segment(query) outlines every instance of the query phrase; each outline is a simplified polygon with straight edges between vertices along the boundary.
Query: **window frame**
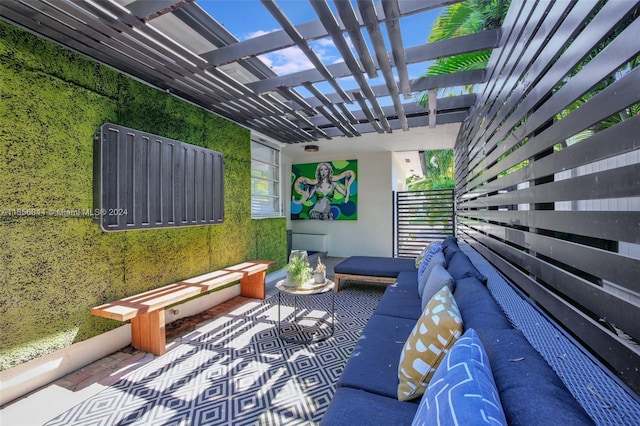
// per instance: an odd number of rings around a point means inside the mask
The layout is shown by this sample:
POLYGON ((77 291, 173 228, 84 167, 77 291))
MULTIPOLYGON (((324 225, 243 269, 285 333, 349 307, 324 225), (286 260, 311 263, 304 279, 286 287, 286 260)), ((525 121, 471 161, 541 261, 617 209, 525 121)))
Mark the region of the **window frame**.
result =
POLYGON ((252 219, 280 218, 284 216, 284 210, 282 194, 283 194, 282 175, 282 155, 280 147, 262 140, 251 138, 251 215, 252 219), (266 196, 268 198, 276 200, 277 211, 273 212, 263 212, 254 210, 254 197, 265 197, 264 195, 254 194, 254 187, 253 183, 254 179, 262 180, 269 183, 269 189, 274 183, 279 193, 276 195, 270 194, 266 196), (261 178, 254 175, 254 162, 277 168, 276 175, 278 179, 261 178), (254 144, 257 144, 274 152, 277 158, 275 163, 265 161, 254 156, 254 144))

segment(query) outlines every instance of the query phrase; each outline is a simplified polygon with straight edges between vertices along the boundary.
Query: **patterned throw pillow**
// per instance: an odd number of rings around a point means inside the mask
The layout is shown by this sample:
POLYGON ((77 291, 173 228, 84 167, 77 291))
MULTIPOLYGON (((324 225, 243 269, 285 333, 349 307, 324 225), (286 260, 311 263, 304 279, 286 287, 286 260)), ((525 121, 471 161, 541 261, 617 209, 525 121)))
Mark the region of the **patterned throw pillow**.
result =
POLYGON ((423 248, 423 249, 418 255, 415 259, 415 266, 417 270, 420 267, 424 257, 429 247, 429 245, 428 245, 423 248))
POLYGON ((442 242, 437 241, 430 244, 425 251, 419 266, 418 269, 418 278, 420 278, 425 271, 430 261, 434 255, 438 252, 442 250, 442 242))
POLYGON ((399 400, 404 401, 420 397, 424 392, 432 376, 446 352, 462 333, 462 322, 456 302, 449 288, 445 286, 433 296, 414 327, 403 348, 398 368, 399 383, 397 393, 399 400))
POLYGON ((453 345, 435 372, 421 401, 411 426, 442 425, 506 425, 507 423, 499 397, 487 355, 474 329, 469 329, 453 345))

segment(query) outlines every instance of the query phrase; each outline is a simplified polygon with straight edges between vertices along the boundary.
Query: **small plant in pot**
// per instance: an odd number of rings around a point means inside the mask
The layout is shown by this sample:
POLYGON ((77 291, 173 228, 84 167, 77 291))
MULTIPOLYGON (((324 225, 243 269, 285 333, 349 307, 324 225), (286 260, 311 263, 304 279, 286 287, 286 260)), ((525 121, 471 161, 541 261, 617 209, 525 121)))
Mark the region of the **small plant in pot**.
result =
POLYGON ((299 257, 291 257, 290 261, 285 267, 287 274, 287 281, 290 286, 301 286, 311 279, 312 269, 306 257, 305 258, 299 257))
POLYGON ((318 258, 317 265, 316 267, 313 275, 315 283, 320 284, 324 283, 326 279, 326 266, 322 263, 320 258, 318 258))

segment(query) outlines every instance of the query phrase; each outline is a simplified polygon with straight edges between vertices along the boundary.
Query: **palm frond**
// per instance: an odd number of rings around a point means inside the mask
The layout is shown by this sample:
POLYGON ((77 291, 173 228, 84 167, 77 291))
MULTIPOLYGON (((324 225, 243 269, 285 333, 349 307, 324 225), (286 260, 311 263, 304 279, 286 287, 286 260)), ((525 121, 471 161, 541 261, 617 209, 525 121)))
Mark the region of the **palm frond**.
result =
POLYGON ((464 25, 472 11, 466 2, 460 2, 446 8, 438 17, 435 21, 428 39, 428 42, 433 42, 454 37, 460 35, 459 31, 464 25))

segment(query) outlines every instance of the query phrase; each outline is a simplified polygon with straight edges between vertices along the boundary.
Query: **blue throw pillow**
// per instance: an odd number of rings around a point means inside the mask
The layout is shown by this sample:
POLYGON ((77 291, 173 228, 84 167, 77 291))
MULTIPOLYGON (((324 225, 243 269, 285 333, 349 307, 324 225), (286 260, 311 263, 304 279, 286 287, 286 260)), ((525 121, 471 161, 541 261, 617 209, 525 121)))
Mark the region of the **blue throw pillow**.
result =
POLYGON ((507 425, 496 387, 487 355, 474 329, 468 329, 454 344, 436 370, 421 401, 412 423, 413 426, 432 425, 507 425))
MULTIPOLYGON (((421 295, 423 294, 425 286, 429 276, 436 265, 439 265, 446 269, 446 264, 444 256, 442 251, 437 251, 432 257, 422 274, 418 279, 418 294, 421 295)), ((436 291, 440 289, 443 286, 440 286, 436 291)))
POLYGON ((419 268, 418 271, 418 280, 420 280, 433 256, 438 252, 442 250, 442 243, 438 242, 433 242, 429 247, 425 253, 419 268))
POLYGON ((445 286, 453 293, 455 290, 455 282, 451 276, 441 264, 436 264, 427 277, 426 282, 421 294, 421 306, 423 311, 433 296, 436 293, 445 286))

